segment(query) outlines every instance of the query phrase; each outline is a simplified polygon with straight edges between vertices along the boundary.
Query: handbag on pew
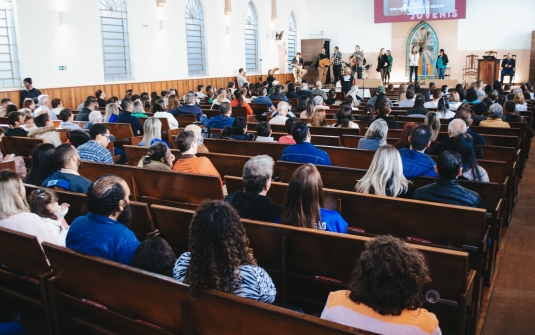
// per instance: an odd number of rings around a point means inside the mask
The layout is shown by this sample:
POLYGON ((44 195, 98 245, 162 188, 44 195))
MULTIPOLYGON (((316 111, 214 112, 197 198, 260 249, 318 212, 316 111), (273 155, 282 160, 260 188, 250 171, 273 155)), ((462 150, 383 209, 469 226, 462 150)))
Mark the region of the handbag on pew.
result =
POLYGON ((81 145, 86 143, 87 142, 91 139, 89 134, 86 131, 75 129, 67 132, 67 137, 70 143, 76 148, 81 145))

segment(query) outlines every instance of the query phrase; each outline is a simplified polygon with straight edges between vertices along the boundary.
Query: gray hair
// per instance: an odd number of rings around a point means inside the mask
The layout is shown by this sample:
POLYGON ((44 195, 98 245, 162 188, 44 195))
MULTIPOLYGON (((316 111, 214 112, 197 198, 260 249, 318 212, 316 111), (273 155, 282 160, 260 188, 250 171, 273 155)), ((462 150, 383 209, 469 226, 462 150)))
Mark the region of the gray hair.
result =
POLYGON ((322 105, 323 101, 323 98, 321 96, 317 96, 313 98, 313 101, 315 106, 320 105, 322 105))
POLYGON ((301 90, 308 90, 308 84, 306 83, 302 83, 301 86, 301 90))
POLYGON ((41 94, 43 95, 39 95, 38 100, 40 105, 44 105, 49 99, 49 96, 45 94, 41 94))
POLYGON ((521 88, 514 88, 512 91, 513 94, 522 94, 522 92, 521 88))
POLYGON ((190 93, 189 93, 186 95, 184 100, 185 104, 195 104, 196 102, 196 98, 194 94, 190 93))
POLYGON ((502 106, 496 103, 495 103, 491 105, 489 109, 489 117, 493 119, 497 119, 501 118, 503 114, 503 110, 502 106))
POLYGON ((91 112, 88 117, 90 123, 93 124, 98 123, 98 120, 102 118, 102 115, 100 111, 98 110, 91 112))
POLYGON ((454 119, 449 123, 448 128, 451 137, 455 137, 459 135, 467 132, 467 127, 466 122, 460 119, 454 119))
POLYGON ((144 110, 142 104, 140 102, 136 101, 133 105, 133 113, 137 113, 144 114, 144 110))
POLYGON ((285 111, 287 112, 289 108, 289 103, 284 101, 282 101, 278 103, 277 107, 277 111, 280 112, 285 111))
POLYGON ((319 88, 320 87, 322 86, 322 82, 319 80, 318 79, 315 83, 315 87, 319 88), (319 82, 319 86, 318 84, 319 82))
POLYGON ((382 119, 377 119, 373 122, 372 122, 367 131, 365 135, 365 138, 370 139, 375 137, 380 139, 380 146, 387 144, 386 138, 387 140, 388 127, 387 122, 382 119))
POLYGON ((243 179, 244 191, 258 194, 263 191, 266 186, 272 178, 274 162, 270 156, 266 155, 260 155, 252 158, 245 163, 243 170, 243 179))

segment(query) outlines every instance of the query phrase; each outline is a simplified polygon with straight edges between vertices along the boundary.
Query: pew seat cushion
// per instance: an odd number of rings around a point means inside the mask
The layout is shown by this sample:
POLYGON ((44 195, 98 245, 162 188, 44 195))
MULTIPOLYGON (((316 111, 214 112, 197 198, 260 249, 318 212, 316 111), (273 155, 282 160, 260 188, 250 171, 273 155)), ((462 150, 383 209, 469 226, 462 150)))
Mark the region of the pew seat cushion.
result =
MULTIPOLYGON (((324 230, 332 232, 343 233, 347 233, 348 223, 344 219, 337 211, 329 210, 320 207, 320 212, 321 222, 318 223, 317 230, 324 230)), ((280 223, 281 215, 273 222, 280 223)))
MULTIPOLYGON (((241 278, 241 283, 234 283, 234 294, 246 298, 267 303, 273 303, 277 292, 272 280, 268 273, 262 267, 251 265, 240 265, 239 268, 240 269, 239 274, 241 278)), ((175 264, 173 271, 173 277, 183 282, 185 279, 191 256, 190 257, 190 252, 184 252, 178 259, 175 264)))
POLYGON ((91 256, 95 256, 121 263, 126 265, 130 265, 131 259, 135 251, 140 243, 133 232, 120 222, 104 216, 94 214, 90 212, 85 216, 81 216, 75 219, 71 225, 68 232, 66 242, 66 247, 71 249, 91 256))
POLYGON ((343 290, 330 293, 325 308, 321 314, 321 318, 363 330, 381 334, 392 334, 437 335, 441 333, 436 316, 426 310, 421 308, 414 310, 403 310, 400 316, 386 315, 382 315, 362 303, 358 304, 349 299, 349 291, 343 290))
POLYGON ((238 189, 234 194, 226 196, 223 200, 233 206, 236 210, 241 218, 260 221, 271 222, 275 221, 283 211, 283 207, 272 202, 269 197, 249 192, 245 192, 238 189))

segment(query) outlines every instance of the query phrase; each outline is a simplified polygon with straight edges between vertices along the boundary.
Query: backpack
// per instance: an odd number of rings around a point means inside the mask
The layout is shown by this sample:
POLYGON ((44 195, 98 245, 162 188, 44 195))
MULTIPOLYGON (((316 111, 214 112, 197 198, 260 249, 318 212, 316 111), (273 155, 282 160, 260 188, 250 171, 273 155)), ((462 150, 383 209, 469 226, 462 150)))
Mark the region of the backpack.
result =
POLYGON ((81 145, 86 143, 91 139, 89 134, 86 131, 82 130, 75 129, 67 132, 67 137, 70 143, 76 148, 81 145))

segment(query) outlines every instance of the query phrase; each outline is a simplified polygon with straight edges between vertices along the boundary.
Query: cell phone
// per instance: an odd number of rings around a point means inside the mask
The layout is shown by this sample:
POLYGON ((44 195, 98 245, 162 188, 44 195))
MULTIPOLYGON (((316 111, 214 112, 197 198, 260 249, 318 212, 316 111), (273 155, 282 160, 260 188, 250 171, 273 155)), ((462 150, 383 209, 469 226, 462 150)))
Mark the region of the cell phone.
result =
POLYGON ((15 157, 16 155, 13 153, 10 154, 11 157, 15 157))

